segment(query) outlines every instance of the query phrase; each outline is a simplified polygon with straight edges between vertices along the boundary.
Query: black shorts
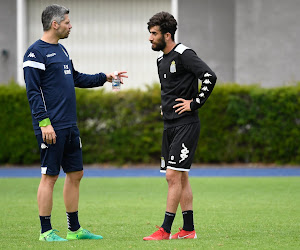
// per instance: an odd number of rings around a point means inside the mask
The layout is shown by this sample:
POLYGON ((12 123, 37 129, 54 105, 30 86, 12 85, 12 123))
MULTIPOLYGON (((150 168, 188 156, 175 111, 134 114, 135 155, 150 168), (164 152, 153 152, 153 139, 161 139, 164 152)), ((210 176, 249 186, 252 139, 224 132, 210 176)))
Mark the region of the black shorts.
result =
POLYGON ((60 171, 60 166, 62 166, 63 171, 66 173, 75 171, 79 171, 83 170, 82 151, 82 146, 79 131, 76 125, 72 127, 55 131, 56 135, 56 144, 48 144, 42 140, 42 134, 36 135, 38 143, 40 149, 41 167, 41 173, 49 175, 58 175, 60 171))
POLYGON ((160 172, 166 172, 166 168, 179 171, 189 171, 192 163, 197 146, 198 141, 200 132, 200 122, 196 122, 198 123, 193 123, 182 125, 175 127, 164 129, 163 134, 162 144, 162 148, 161 167, 160 172))

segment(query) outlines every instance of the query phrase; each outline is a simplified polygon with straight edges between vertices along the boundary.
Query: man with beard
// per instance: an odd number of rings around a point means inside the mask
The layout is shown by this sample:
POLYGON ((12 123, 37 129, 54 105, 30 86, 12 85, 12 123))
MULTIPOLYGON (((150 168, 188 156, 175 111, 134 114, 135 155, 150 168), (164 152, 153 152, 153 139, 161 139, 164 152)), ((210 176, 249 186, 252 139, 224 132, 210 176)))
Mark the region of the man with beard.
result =
POLYGON ((196 54, 193 50, 179 43, 177 45, 174 40, 175 32, 177 28, 177 23, 173 16, 166 12, 161 12, 154 15, 147 24, 150 35, 149 40, 154 51, 162 51, 157 60, 158 71, 161 85, 161 92, 162 112, 164 123, 164 128, 162 142, 161 172, 165 172, 168 185, 167 203, 164 221, 160 228, 157 225, 158 230, 151 235, 142 239, 147 240, 182 239, 197 238, 194 227, 193 210, 193 196, 188 174, 190 170, 195 151, 197 146, 200 130, 200 123, 198 115, 198 110, 206 101, 210 95, 215 85, 217 78, 215 74, 196 54), (175 234, 171 237, 171 228, 179 203, 181 207, 183 218, 183 227, 175 234), (198 78, 202 81, 201 89, 198 92, 198 78))
POLYGON ((41 226, 40 241, 67 241, 56 234, 57 230, 52 229, 50 221, 51 217, 53 198, 53 189, 59 174, 61 165, 66 175, 63 193, 67 216, 68 226, 67 240, 90 239, 102 239, 102 236, 93 234, 80 226, 78 218, 79 185, 83 175, 82 146, 77 126, 75 87, 88 88, 101 86, 107 81, 111 82, 117 75, 120 77, 126 77, 124 72, 106 74, 102 73, 90 75, 80 73, 74 69, 71 59, 67 51, 58 41, 68 37, 72 28, 68 14, 69 10, 63 6, 55 5, 47 6, 42 15, 42 21, 44 32, 42 38, 29 47, 24 57, 23 67, 27 93, 28 98, 32 114, 33 126, 40 150, 41 166, 41 172, 42 174, 37 196, 41 226))

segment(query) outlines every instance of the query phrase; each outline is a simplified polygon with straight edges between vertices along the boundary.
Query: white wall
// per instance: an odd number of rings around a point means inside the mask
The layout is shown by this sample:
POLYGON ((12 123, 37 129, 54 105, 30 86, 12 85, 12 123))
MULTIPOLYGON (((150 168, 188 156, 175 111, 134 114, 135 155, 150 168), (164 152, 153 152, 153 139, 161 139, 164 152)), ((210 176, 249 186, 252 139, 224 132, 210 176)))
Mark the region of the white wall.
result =
POLYGON ((236 74, 235 81, 241 84, 246 83, 260 83, 266 87, 270 87, 283 85, 287 85, 300 80, 300 54, 299 50, 300 38, 300 0, 249 0, 247 1, 237 1, 236 4, 235 51, 235 70, 236 74))
MULTIPOLYGON (((84 73, 112 72, 116 70, 127 70, 129 78, 125 82, 122 89, 142 87, 145 84, 151 84, 158 81, 157 69, 156 64, 157 52, 152 51, 150 43, 148 40, 149 34, 147 27, 148 20, 156 13, 162 11, 171 11, 171 0, 87 0, 83 1, 77 0, 62 0, 58 1, 40 0, 28 0, 27 11, 28 9, 28 46, 41 37, 43 32, 41 21, 41 13, 46 6, 55 3, 65 6, 71 10, 69 16, 73 27, 69 39, 59 40, 67 49, 77 70, 84 73)), ((106 89, 111 89, 110 83, 106 83, 106 89)))
POLYGON ((228 82, 234 80, 234 50, 235 46, 234 27, 234 13, 235 0, 179 0, 178 5, 179 14, 178 26, 179 32, 178 41, 193 49, 201 59, 207 63, 216 74, 219 82, 228 82))
POLYGON ((299 48, 300 40, 300 0, 192 0, 178 0, 179 18, 179 41, 194 49, 198 54, 216 73, 220 82, 228 82, 232 81, 241 84, 247 84, 258 83, 265 87, 271 87, 288 85, 300 80, 300 52, 299 48))
POLYGON ((16 64, 16 29, 15 31, 16 23, 16 15, 15 17, 16 1, 0 1, 0 84, 6 83, 12 79, 16 80, 17 75, 16 64))

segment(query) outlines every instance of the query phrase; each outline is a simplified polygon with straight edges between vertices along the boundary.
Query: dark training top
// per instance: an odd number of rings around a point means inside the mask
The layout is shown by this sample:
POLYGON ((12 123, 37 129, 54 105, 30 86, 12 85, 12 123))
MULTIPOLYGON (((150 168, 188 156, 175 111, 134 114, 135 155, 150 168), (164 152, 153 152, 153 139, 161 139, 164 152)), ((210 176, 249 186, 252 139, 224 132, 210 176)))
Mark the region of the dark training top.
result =
POLYGON ((23 64, 24 76, 29 103, 32 115, 33 125, 35 134, 40 134, 39 122, 47 118, 49 118, 54 130, 64 129, 76 125, 77 120, 76 109, 76 99, 74 87, 87 88, 102 86, 107 80, 106 75, 102 73, 91 75, 79 73, 74 69, 73 64, 69 55, 65 48, 60 44, 50 44, 38 39, 32 46, 31 44, 24 56, 23 64))
POLYGON ((197 108, 198 109, 203 106, 214 88, 217 78, 215 74, 197 55, 193 50, 181 44, 177 44, 168 54, 160 54, 157 60, 158 72, 161 85, 161 95, 162 109, 165 128, 191 123, 199 121, 197 108), (193 99, 190 106, 192 110, 189 112, 184 112, 181 114, 176 113, 173 106, 181 102, 174 101, 178 98, 189 100, 193 99), (202 81, 200 92, 198 86, 198 78, 202 81))

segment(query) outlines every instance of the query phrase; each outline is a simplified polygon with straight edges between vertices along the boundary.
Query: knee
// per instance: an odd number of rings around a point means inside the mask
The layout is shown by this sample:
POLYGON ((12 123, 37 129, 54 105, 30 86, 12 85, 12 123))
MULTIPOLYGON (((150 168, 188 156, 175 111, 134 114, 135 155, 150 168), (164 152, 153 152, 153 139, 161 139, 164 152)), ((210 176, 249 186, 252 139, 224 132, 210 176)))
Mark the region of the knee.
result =
POLYGON ((55 184, 59 176, 58 175, 54 176, 48 175, 44 175, 42 176, 42 180, 41 182, 48 186, 49 186, 53 187, 55 184))
POLYGON ((75 172, 67 173, 67 178, 72 182, 80 182, 83 176, 83 171, 77 171, 75 172))
POLYGON ((180 172, 173 170, 168 171, 167 169, 166 176, 166 180, 169 186, 174 186, 172 185, 180 184, 181 177, 180 172))
POLYGON ((77 174, 77 179, 80 181, 82 178, 84 174, 83 169, 82 171, 78 171, 77 174))
POLYGON ((185 186, 189 184, 189 178, 188 173, 183 173, 182 177, 181 178, 182 185, 185 186))

